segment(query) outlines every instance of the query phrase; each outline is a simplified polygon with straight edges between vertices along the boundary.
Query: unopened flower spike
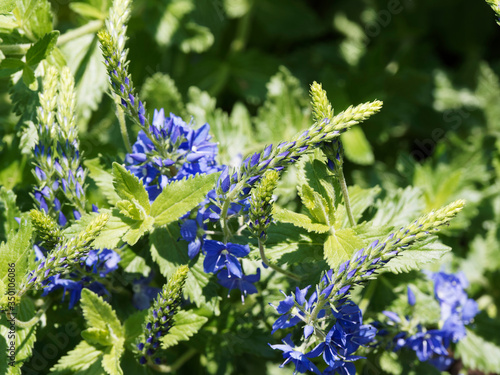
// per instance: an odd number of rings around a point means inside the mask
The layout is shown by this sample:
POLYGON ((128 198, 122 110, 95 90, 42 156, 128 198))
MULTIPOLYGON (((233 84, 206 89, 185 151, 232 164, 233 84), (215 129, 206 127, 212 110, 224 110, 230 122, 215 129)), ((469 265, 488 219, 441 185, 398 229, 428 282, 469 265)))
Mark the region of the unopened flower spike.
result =
POLYGON ((334 111, 330 102, 327 97, 326 92, 322 87, 322 84, 314 81, 310 89, 311 104, 312 108, 313 120, 317 123, 329 123, 332 119, 334 115, 334 111))
POLYGON ((272 195, 277 186, 280 175, 280 173, 274 170, 269 170, 264 173, 263 177, 252 190, 251 195, 251 202, 249 210, 249 219, 248 226, 252 234, 257 240, 262 261, 266 266, 270 267, 276 271, 284 274, 295 279, 300 279, 298 276, 279 267, 271 263, 267 258, 265 254, 264 247, 267 237, 267 230, 272 221, 273 199, 272 195))
POLYGON ((277 186, 280 175, 277 171, 273 170, 265 171, 263 178, 252 191, 251 196, 251 202, 249 212, 249 228, 253 236, 259 239, 263 243, 265 243, 267 236, 267 230, 272 220, 272 214, 273 204, 272 195, 277 186))
POLYGON ((396 232, 392 233, 386 237, 384 241, 375 240, 367 247, 359 250, 355 252, 351 259, 340 265, 338 270, 334 270, 330 278, 332 287, 328 298, 322 298, 315 309, 319 312, 320 310, 327 301, 334 305, 338 302, 344 299, 354 285, 362 283, 368 280, 371 275, 379 268, 383 267, 386 263, 403 251, 416 241, 426 237, 439 230, 440 227, 449 223, 462 209, 465 203, 465 200, 458 200, 437 210, 420 217, 412 223, 396 232))
POLYGON ((50 251, 58 244, 62 241, 63 237, 60 227, 52 218, 43 211, 35 210, 31 210, 29 214, 34 228, 37 233, 39 238, 43 241, 43 245, 46 250, 50 251))
POLYGON ((227 193, 219 195, 218 204, 221 210, 221 217, 223 219, 232 202, 242 199, 248 196, 253 185, 262 178, 265 171, 270 170, 282 171, 295 162, 303 155, 326 143, 336 139, 351 127, 365 120, 375 113, 379 111, 382 106, 382 102, 377 100, 352 107, 352 106, 335 116, 329 121, 315 122, 309 129, 299 133, 289 141, 282 142, 276 146, 268 145, 261 153, 257 153, 247 158, 234 170, 227 173, 228 181, 223 185, 229 187, 227 193))
POLYGON ((161 361, 157 354, 160 347, 161 338, 167 334, 174 324, 174 318, 182 299, 182 292, 189 270, 188 266, 183 265, 179 267, 164 286, 161 293, 158 295, 148 313, 146 320, 146 330, 140 341, 137 345, 139 352, 139 362, 144 365, 145 363, 159 364, 161 361))
POLYGON ((75 263, 83 260, 92 248, 92 244, 109 220, 109 214, 102 214, 99 215, 89 223, 85 230, 78 235, 66 241, 60 243, 51 251, 47 255, 45 259, 38 262, 35 269, 27 273, 18 293, 19 296, 23 295, 28 289, 38 289, 48 284, 50 276, 71 272, 75 263))

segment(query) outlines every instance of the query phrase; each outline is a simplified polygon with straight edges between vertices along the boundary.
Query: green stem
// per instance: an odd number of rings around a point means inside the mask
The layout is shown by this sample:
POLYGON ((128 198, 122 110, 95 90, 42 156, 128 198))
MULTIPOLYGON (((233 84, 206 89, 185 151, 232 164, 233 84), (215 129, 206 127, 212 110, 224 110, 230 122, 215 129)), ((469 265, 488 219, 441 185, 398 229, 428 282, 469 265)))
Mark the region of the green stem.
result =
POLYGON ((127 130, 126 123, 125 114, 123 109, 119 103, 117 101, 116 106, 117 112, 117 116, 119 123, 120 127, 120 131, 123 139, 124 144, 128 153, 132 153, 132 149, 127 130))
MULTIPOLYGON (((70 30, 59 37, 56 45, 60 46, 68 42, 84 35, 94 33, 98 31, 103 25, 103 20, 95 20, 75 29, 70 30)), ((24 43, 22 44, 18 44, 4 45, 0 44, 0 49, 4 54, 9 55, 25 55, 29 48, 33 45, 30 43, 24 43)))
POLYGON ((338 165, 337 170, 337 175, 344 199, 345 206, 351 227, 354 227, 356 223, 355 222, 351 206, 346 182, 342 167, 338 165))
POLYGON ((267 258, 264 251, 264 247, 263 244, 260 239, 258 239, 258 243, 259 247, 260 255, 264 264, 274 270, 285 275, 286 276, 298 281, 300 281, 301 278, 297 275, 288 271, 285 270, 271 263, 270 262, 267 258))
POLYGON ((9 320, 15 320, 16 327, 17 326, 21 328, 29 328, 36 324, 47 310, 50 306, 50 303, 45 304, 40 310, 39 309, 33 318, 26 322, 18 320, 18 319, 13 317, 10 311, 5 314, 8 316, 9 320))
POLYGON ((364 313, 368 307, 375 292, 378 278, 374 280, 366 287, 364 296, 358 305, 361 311, 364 313))
POLYGON ((150 362, 148 362, 148 366, 155 370, 159 372, 165 373, 169 373, 177 371, 179 368, 183 366, 185 362, 186 362, 197 353, 197 349, 192 348, 189 350, 179 358, 170 366, 164 365, 160 365, 150 362))

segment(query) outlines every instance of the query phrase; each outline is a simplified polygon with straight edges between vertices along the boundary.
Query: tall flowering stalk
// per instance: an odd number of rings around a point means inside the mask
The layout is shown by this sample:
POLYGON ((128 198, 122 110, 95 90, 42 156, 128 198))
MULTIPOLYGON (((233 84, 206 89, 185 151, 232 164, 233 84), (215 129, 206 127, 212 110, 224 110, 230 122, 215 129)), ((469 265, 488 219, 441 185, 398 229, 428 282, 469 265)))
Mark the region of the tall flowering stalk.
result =
POLYGON ((38 261, 36 268, 27 274, 17 295, 21 296, 29 289, 38 289, 45 286, 50 282, 49 278, 56 275, 70 272, 76 263, 84 261, 89 252, 92 248, 92 243, 99 234, 109 220, 109 214, 100 214, 93 220, 89 224, 84 231, 68 240, 60 242, 53 250, 48 253, 45 259, 38 261))
POLYGON ((298 349, 288 340, 285 346, 272 346, 273 348, 283 350, 285 358, 295 358, 296 371, 308 369, 317 373, 309 359, 323 354, 328 367, 323 374, 344 373, 349 373, 353 368, 352 361, 358 359, 352 355, 359 345, 367 345, 373 340, 375 333, 373 328, 362 325, 362 319, 357 317, 354 324, 351 318, 350 330, 343 325, 337 326, 339 319, 349 319, 341 316, 360 316, 359 309, 352 301, 348 301, 347 296, 354 285, 364 283, 380 268, 416 241, 425 237, 438 230, 440 226, 447 224, 464 206, 464 200, 459 200, 436 211, 431 212, 388 236, 382 241, 376 240, 367 247, 359 250, 336 270, 330 270, 323 276, 310 297, 306 298, 310 286, 301 290, 297 288, 296 293, 286 297, 276 308, 280 316, 273 326, 273 332, 279 329, 284 329, 295 326, 301 321, 304 325, 304 342, 298 349), (320 342, 312 351, 310 348, 320 342), (333 320, 334 326, 328 331, 331 326, 333 320))
MULTIPOLYGON (((231 235, 227 223, 227 214, 232 202, 248 197, 254 184, 261 179, 265 171, 269 170, 284 171, 288 165, 296 162, 300 157, 326 143, 336 140, 340 135, 351 127, 365 120, 380 110, 383 102, 377 100, 372 102, 368 102, 354 107, 352 106, 337 115, 333 116, 333 111, 324 110, 320 113, 333 117, 318 119, 308 130, 299 133, 287 142, 282 142, 276 146, 269 145, 262 152, 254 154, 243 161, 240 166, 230 171, 228 170, 220 176, 217 191, 217 203, 221 212, 220 216, 221 226, 227 238, 231 235)), ((323 96, 316 93, 323 91, 319 84, 315 83, 311 87, 313 106, 319 108, 324 107, 324 103, 316 103, 317 98, 323 96)), ((314 116, 321 116, 319 112, 314 116)))
POLYGON ((37 183, 34 195, 39 208, 57 220, 60 225, 64 226, 67 222, 67 218, 63 211, 64 205, 69 205, 73 210, 73 217, 78 220, 85 211, 85 172, 81 165, 78 135, 74 113, 75 97, 73 76, 67 67, 63 68, 60 75, 54 67, 48 66, 44 75, 43 84, 43 90, 39 95, 40 105, 37 109, 38 127, 38 143, 34 150, 34 173, 37 183))
POLYGON ((144 334, 137 345, 139 352, 139 360, 141 364, 160 364, 161 360, 158 356, 158 350, 160 347, 161 338, 166 335, 175 323, 174 318, 182 299, 182 292, 189 270, 188 266, 180 266, 164 286, 161 292, 157 297, 148 311, 148 315, 146 319, 146 329, 144 334))

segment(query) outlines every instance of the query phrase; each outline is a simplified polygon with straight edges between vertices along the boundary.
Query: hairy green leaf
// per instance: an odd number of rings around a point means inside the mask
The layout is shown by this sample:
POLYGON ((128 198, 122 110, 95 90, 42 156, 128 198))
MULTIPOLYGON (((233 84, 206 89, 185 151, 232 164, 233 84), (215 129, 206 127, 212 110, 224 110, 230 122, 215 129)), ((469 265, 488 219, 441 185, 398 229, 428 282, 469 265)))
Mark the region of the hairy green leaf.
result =
POLYGON ((32 67, 36 66, 41 61, 49 55, 56 45, 59 35, 59 31, 51 31, 45 35, 39 40, 29 48, 26 54, 26 64, 32 67))
POLYGON ((105 169, 100 163, 98 158, 93 159, 89 159, 84 161, 84 165, 88 168, 90 178, 93 179, 104 195, 107 199, 109 204, 113 205, 121 199, 116 193, 113 184, 113 174, 105 169))
POLYGON ((9 283, 11 278, 15 281, 15 289, 17 290, 25 275, 28 270, 29 261, 34 254, 31 244, 32 227, 30 222, 23 219, 17 232, 13 231, 9 233, 7 242, 0 244, 0 278, 6 286, 9 283), (11 270, 16 270, 12 272, 11 270))
POLYGON ((156 199, 151 206, 151 216, 155 218, 155 225, 160 226, 168 224, 176 220, 198 205, 205 197, 208 192, 213 189, 220 173, 205 175, 197 175, 192 178, 174 182, 167 185, 156 199))
POLYGON ((313 223, 310 217, 306 215, 302 214, 296 213, 292 211, 274 206, 273 211, 273 217, 277 220, 285 223, 289 223, 307 230, 319 233, 325 233, 329 231, 330 227, 324 224, 320 223, 313 223))
POLYGON ((142 182, 134 175, 123 166, 115 162, 113 165, 113 183, 117 195, 123 199, 131 201, 136 199, 142 207, 146 210, 146 214, 149 214, 150 208, 149 196, 142 182))
POLYGON ((441 258, 445 254, 451 250, 451 248, 439 242, 436 236, 431 236, 417 243, 404 251, 398 256, 390 260, 381 270, 383 272, 403 273, 421 269, 423 265, 433 262, 441 258))
POLYGON ((326 240, 324 246, 324 253, 325 259, 330 267, 330 268, 335 269, 342 263, 350 259, 355 251, 361 249, 364 245, 363 241, 358 237, 353 229, 349 228, 339 229, 333 231, 326 240))
POLYGON ((208 321, 208 318, 196 314, 196 313, 189 311, 179 311, 176 315, 174 325, 167 335, 164 336, 161 340, 163 349, 166 349, 177 344, 180 341, 186 341, 200 330, 203 325, 208 321))
POLYGON ((72 371, 69 373, 75 373, 82 374, 84 371, 89 369, 94 363, 98 362, 101 357, 103 352, 86 342, 82 340, 75 348, 59 359, 57 364, 52 367, 51 371, 56 374, 65 374, 69 372, 67 370, 72 371))
POLYGON ((124 336, 123 328, 114 311, 110 305, 94 293, 87 289, 83 289, 82 292, 81 304, 84 316, 88 326, 99 330, 108 331, 112 339, 115 346, 120 340, 123 340, 124 336))

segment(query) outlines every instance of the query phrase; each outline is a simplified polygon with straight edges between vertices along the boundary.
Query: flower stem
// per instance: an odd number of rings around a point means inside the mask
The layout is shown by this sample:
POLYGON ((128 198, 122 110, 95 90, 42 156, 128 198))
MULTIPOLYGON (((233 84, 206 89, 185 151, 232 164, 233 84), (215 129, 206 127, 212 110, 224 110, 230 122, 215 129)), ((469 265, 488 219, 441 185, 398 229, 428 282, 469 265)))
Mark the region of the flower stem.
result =
MULTIPOLYGON (((65 33, 59 37, 56 45, 60 46, 68 42, 84 35, 97 32, 103 25, 103 20, 94 20, 80 27, 71 30, 65 33)), ((26 54, 28 50, 32 45, 31 43, 25 43, 21 44, 14 44, 4 45, 0 44, 0 49, 4 54, 9 55, 22 55, 26 54)))
MULTIPOLYGON (((117 101, 116 106, 117 116, 120 126, 120 130, 123 140, 125 146, 128 153, 132 153, 132 149, 127 130, 126 123, 125 114, 123 109, 117 101)), ((120 99, 117 99, 114 101, 118 100, 120 99)), ((116 94, 115 97, 117 97, 116 94)))
POLYGON ((302 278, 301 277, 291 272, 285 270, 271 263, 270 262, 267 258, 264 251, 264 246, 260 239, 258 239, 258 242, 260 255, 264 264, 274 270, 285 275, 286 276, 298 281, 302 278))
POLYGON ((355 222, 351 206, 346 182, 342 166, 338 166, 336 169, 339 182, 342 192, 344 198, 345 206, 346 211, 348 216, 351 227, 354 227, 356 223, 355 222))

